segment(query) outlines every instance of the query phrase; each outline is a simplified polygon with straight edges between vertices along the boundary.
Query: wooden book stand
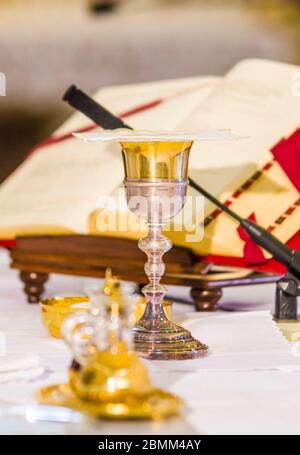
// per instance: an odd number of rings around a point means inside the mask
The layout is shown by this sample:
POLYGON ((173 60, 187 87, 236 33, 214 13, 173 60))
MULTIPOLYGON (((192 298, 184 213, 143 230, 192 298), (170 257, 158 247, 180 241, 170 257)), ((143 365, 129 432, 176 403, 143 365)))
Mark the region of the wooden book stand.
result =
MULTIPOLYGON (((43 293, 45 284, 50 274, 53 273, 91 277, 104 277, 106 268, 111 267, 114 275, 123 280, 135 281, 141 286, 148 282, 144 272, 145 255, 138 248, 135 240, 86 235, 65 235, 63 236, 51 236, 19 237, 16 241, 16 246, 11 249, 11 267, 20 271, 20 277, 25 285, 24 289, 29 303, 35 303, 39 301, 43 293)), ((191 295, 197 310, 213 310, 221 296, 223 287, 271 282, 277 281, 279 277, 274 275, 250 271, 246 269, 219 267, 199 261, 192 251, 187 248, 175 246, 163 256, 166 264, 166 272, 162 281, 167 284, 186 286, 191 287, 191 295)))

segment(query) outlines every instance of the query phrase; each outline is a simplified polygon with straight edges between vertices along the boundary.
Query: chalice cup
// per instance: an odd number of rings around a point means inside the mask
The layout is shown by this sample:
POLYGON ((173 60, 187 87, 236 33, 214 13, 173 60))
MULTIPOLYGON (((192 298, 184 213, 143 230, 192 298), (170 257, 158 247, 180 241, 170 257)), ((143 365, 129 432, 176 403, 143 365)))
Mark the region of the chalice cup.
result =
POLYGON ((183 208, 188 184, 188 162, 192 141, 162 140, 155 139, 143 142, 131 141, 120 141, 122 148, 122 152, 125 174, 124 184, 126 193, 127 204, 131 212, 143 219, 148 224, 148 234, 138 242, 138 246, 148 256, 144 268, 149 282, 142 290, 146 299, 146 307, 143 315, 134 326, 134 347, 137 353, 143 357, 150 359, 172 360, 181 359, 190 359, 205 355, 208 349, 206 345, 193 338, 190 332, 172 322, 166 317, 163 306, 163 300, 167 290, 160 282, 165 270, 165 265, 162 259, 163 255, 172 248, 172 242, 163 234, 162 230, 165 223, 170 220, 183 208))

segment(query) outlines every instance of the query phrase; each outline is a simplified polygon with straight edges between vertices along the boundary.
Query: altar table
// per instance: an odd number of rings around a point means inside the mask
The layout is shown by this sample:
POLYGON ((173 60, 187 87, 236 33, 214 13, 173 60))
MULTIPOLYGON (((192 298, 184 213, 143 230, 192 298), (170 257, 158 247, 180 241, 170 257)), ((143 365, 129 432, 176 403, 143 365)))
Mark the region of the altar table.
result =
MULTIPOLYGON (((7 251, 0 249, 0 332, 4 340, 7 356, 23 356, 37 354, 45 366, 45 373, 39 378, 29 382, 23 382, 0 384, 0 434, 97 434, 102 435, 145 434, 150 435, 165 434, 300 434, 300 364, 290 368, 240 369, 236 368, 232 371, 166 371, 157 369, 151 370, 151 377, 156 386, 165 388, 181 396, 187 402, 182 416, 161 422, 127 421, 97 421, 85 418, 81 423, 67 424, 42 422, 33 424, 16 417, 1 417, 1 411, 9 404, 20 404, 24 405, 36 403, 35 393, 39 387, 67 380, 67 368, 70 362, 71 354, 63 341, 51 338, 41 323, 39 306, 27 304, 17 272, 9 268, 9 257, 7 251)), ((274 284, 226 289, 221 302, 227 310, 237 308, 241 311, 263 311, 272 309, 274 297, 274 284)), ((46 290, 49 295, 82 295, 86 279, 53 275, 46 290)), ((187 312, 193 312, 193 307, 186 304, 174 304, 174 315, 180 317, 187 312)), ((189 290, 172 287, 170 293, 180 298, 186 298, 189 290)), ((219 310, 219 314, 231 316, 231 311, 219 310)), ((291 346, 297 355, 297 346, 291 346)), ((213 315, 203 315, 203 317, 216 317, 213 315)))

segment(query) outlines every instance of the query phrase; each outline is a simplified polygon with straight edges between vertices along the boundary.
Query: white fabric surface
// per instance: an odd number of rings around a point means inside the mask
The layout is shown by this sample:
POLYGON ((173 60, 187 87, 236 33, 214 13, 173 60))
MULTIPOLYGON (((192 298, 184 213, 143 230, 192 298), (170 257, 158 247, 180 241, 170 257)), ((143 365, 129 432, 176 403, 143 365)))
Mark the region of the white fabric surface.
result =
POLYGON ((33 356, 22 356, 16 357, 12 355, 6 355, 0 358, 0 383, 6 383, 11 382, 31 380, 35 379, 41 376, 44 372, 44 366, 40 362, 39 357, 35 355, 33 356))
POLYGON ((273 321, 270 311, 252 311, 254 312, 231 313, 215 313, 208 316, 196 314, 191 315, 189 319, 185 319, 182 325, 191 332, 194 337, 209 346, 209 355, 204 358, 183 361, 157 361, 147 362, 147 366, 153 371, 234 371, 266 369, 285 369, 300 371, 300 359, 297 355, 297 348, 291 352, 291 347, 273 321))
POLYGON ((300 377, 299 373, 287 373, 274 371, 266 372, 228 373, 202 374, 192 373, 182 376, 171 388, 172 392, 179 394, 190 406, 186 413, 186 419, 199 433, 210 434, 253 434, 273 434, 277 435, 284 434, 299 434, 300 402, 300 389, 299 385, 300 377))
POLYGON ((9 371, 0 375, 0 384, 21 382, 27 381, 31 381, 35 379, 39 378, 43 375, 44 371, 44 367, 42 366, 38 366, 40 367, 26 369, 22 369, 14 371, 9 371))
POLYGON ((4 355, 0 360, 0 375, 7 372, 8 372, 31 369, 32 368, 36 368, 40 366, 40 361, 38 357, 36 356, 30 356, 32 357, 27 356, 18 358, 14 358, 13 356, 9 356, 8 360, 4 355))
POLYGON ((277 327, 272 318, 270 311, 254 311, 254 312, 215 314, 214 317, 204 318, 199 313, 197 319, 190 319, 185 322, 185 327, 189 329, 195 337, 204 337, 204 341, 211 347, 211 352, 212 356, 218 355, 231 356, 242 354, 255 354, 282 350, 286 354, 290 353, 289 345, 277 327))
MULTIPOLYGON (((185 326, 193 331, 194 335, 210 346, 211 354, 209 358, 196 360, 197 370, 193 372, 192 361, 174 362, 174 366, 164 366, 164 362, 151 362, 150 373, 155 385, 175 392, 186 400, 187 407, 181 418, 172 421, 158 423, 154 426, 147 422, 135 423, 100 423, 77 428, 77 433, 130 434, 140 433, 179 434, 205 433, 209 434, 230 433, 300 433, 298 422, 300 418, 300 373, 293 371, 298 369, 299 359, 290 354, 289 346, 281 336, 266 310, 274 300, 274 285, 264 285, 249 288, 225 289, 223 304, 243 308, 243 300, 247 310, 252 309, 256 311, 234 313, 226 312, 196 315, 185 305, 176 305, 176 312, 185 313, 185 326), (281 368, 285 371, 269 371, 281 368)), ((31 403, 35 401, 35 392, 43 385, 67 381, 67 367, 72 357, 62 341, 50 338, 41 322, 38 305, 26 305, 21 283, 15 271, 8 269, 8 255, 3 249, 0 253, 0 330, 4 335, 7 357, 0 357, 5 362, 25 356, 38 356, 45 367, 42 377, 23 383, 0 384, 0 403, 31 403)), ((47 286, 47 295, 62 294, 68 295, 81 293, 86 279, 54 276, 47 286)), ((171 288, 172 293, 186 297, 188 290, 171 288)), ((35 423, 34 433, 42 432, 40 425, 35 423)), ((12 432, 17 431, 17 421, 12 422, 12 432)), ((7 430, 0 420, 0 433, 7 430)))

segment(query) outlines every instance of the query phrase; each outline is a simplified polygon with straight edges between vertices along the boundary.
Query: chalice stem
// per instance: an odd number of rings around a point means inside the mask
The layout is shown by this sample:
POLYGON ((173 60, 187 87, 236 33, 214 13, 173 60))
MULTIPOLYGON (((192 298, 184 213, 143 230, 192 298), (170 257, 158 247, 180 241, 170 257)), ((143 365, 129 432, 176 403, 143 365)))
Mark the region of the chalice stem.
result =
POLYGON ((163 300, 167 289, 159 283, 165 271, 165 265, 162 259, 163 255, 172 248, 172 243, 162 232, 162 224, 149 222, 148 225, 149 228, 148 235, 139 241, 138 246, 147 256, 147 261, 144 267, 145 271, 150 283, 143 288, 143 292, 145 296, 147 305, 146 306, 145 312, 142 318, 152 322, 152 329, 155 330, 159 321, 163 321, 167 320, 163 307, 163 300))
POLYGON ((207 346, 192 338, 190 332, 170 321, 165 314, 163 304, 166 288, 160 282, 165 270, 165 265, 162 259, 163 255, 172 248, 172 243, 162 232, 162 223, 150 221, 148 223, 149 230, 147 236, 140 240, 138 244, 139 248, 147 254, 147 260, 144 267, 145 272, 149 279, 149 283, 142 290, 146 299, 146 308, 144 314, 134 327, 134 342, 136 351, 142 356, 149 359, 186 359, 198 357, 207 353, 207 346))

